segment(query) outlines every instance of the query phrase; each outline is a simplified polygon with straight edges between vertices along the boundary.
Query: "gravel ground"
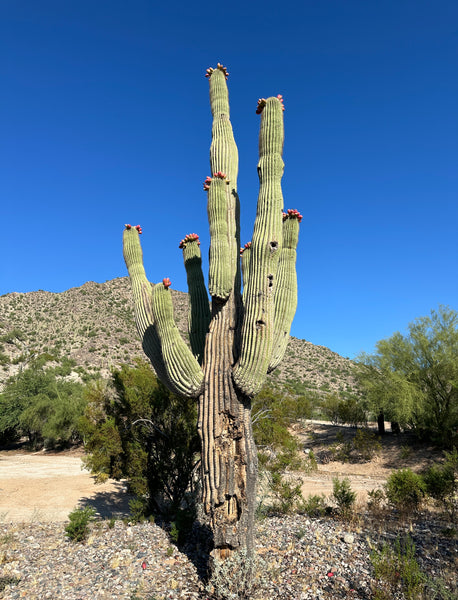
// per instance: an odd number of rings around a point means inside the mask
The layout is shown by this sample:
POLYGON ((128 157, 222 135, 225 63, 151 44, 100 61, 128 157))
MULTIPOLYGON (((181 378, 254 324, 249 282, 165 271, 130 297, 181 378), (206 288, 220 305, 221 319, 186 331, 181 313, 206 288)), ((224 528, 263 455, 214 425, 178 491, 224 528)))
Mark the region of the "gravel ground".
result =
MULTIPOLYGON (((0 524, 0 598, 7 600, 26 598, 30 600, 81 600, 92 599, 129 600, 204 599, 211 597, 202 581, 205 571, 205 539, 196 529, 191 537, 192 543, 179 550, 171 541, 166 529, 151 523, 130 525, 118 520, 110 529, 107 520, 93 524, 89 539, 84 543, 71 542, 65 535, 65 523, 0 524)), ((386 518, 383 522, 383 539, 369 522, 349 525, 332 518, 314 519, 299 515, 287 517, 271 517, 257 522, 257 555, 260 561, 258 588, 248 596, 254 600, 286 599, 297 600, 339 599, 343 598, 370 599, 377 584, 369 557, 370 546, 384 539, 395 539, 397 534, 386 518)), ((418 562, 431 578, 455 572, 458 565, 457 539, 444 536, 440 524, 423 523, 419 514, 416 522, 405 525, 416 545, 418 562)), ((458 598, 456 586, 447 598, 458 598)), ((400 593, 391 598, 404 598, 400 593)))

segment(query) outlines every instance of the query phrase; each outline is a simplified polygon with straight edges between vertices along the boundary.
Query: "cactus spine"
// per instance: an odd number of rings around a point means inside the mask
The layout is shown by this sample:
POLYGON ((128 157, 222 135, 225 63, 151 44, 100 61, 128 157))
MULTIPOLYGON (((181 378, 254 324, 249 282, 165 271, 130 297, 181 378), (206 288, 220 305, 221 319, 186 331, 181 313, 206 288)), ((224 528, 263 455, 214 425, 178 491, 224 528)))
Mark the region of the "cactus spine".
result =
POLYGON ((237 191, 238 153, 230 123, 226 68, 219 64, 207 70, 210 88, 210 102, 213 118, 210 163, 212 176, 205 179, 204 188, 208 194, 208 215, 211 239, 209 257, 209 289, 212 303, 210 312, 201 266, 200 243, 196 234, 189 234, 180 242, 188 278, 190 351, 181 339, 174 323, 169 279, 165 279, 151 290, 144 271, 139 236, 141 229, 127 226, 124 232, 124 255, 132 285, 137 326, 145 350, 160 378, 177 393, 198 398, 198 428, 202 445, 203 506, 211 521, 214 540, 214 558, 224 558, 243 546, 252 553, 257 470, 257 455, 252 433, 250 400, 262 387, 267 373, 278 365, 284 354, 297 302, 295 265, 300 215, 295 210, 284 213, 281 180, 283 173, 283 100, 281 96, 259 100, 256 112, 261 114, 258 173, 260 181, 257 212, 252 241, 240 250, 239 201, 237 191), (241 268, 243 273, 243 299, 241 292, 241 268))

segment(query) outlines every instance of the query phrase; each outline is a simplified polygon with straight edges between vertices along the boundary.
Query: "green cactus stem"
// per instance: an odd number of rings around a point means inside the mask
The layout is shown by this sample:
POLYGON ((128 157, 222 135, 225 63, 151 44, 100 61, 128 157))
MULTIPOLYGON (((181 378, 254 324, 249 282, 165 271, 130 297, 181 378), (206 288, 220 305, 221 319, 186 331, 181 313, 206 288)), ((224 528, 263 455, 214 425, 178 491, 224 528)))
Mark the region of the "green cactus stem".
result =
POLYGON ((297 255, 296 249, 298 244, 299 226, 303 216, 297 211, 289 209, 283 216, 283 244, 280 253, 277 275, 277 284, 275 292, 275 315, 274 338, 274 347, 269 365, 268 372, 272 371, 281 363, 288 343, 291 326, 297 306, 297 277, 295 268, 297 255))
POLYGON ((202 270, 202 263, 199 236, 194 233, 187 235, 180 243, 180 247, 183 251, 183 256, 185 267, 187 273, 188 293, 188 328, 190 339, 191 349, 200 365, 202 362, 206 336, 210 320, 210 308, 202 270))
POLYGON ((210 102, 213 117, 212 128, 212 140, 210 148, 210 162, 213 176, 209 191, 208 208, 210 230, 217 233, 215 240, 211 237, 211 247, 215 242, 215 248, 210 250, 210 265, 209 270, 211 282, 209 289, 211 295, 221 299, 227 299, 233 285, 239 265, 238 249, 240 244, 239 224, 237 219, 238 209, 237 181, 238 169, 238 151, 236 146, 230 121, 228 91, 226 82, 227 72, 225 68, 218 63, 217 69, 210 69, 209 80, 210 102), (219 260, 221 253, 229 259, 225 268, 229 269, 228 274, 222 268, 212 264, 213 260, 219 260), (215 195, 213 197, 211 188, 214 183, 215 195), (227 236, 227 247, 223 239, 223 235, 227 236), (230 288, 228 293, 227 286, 230 278, 230 288), (215 278, 216 273, 220 274, 215 278))
POLYGON ((173 384, 181 396, 196 397, 201 393, 203 385, 203 373, 198 362, 181 337, 173 317, 173 305, 169 288, 170 280, 160 283, 153 288, 152 305, 156 328, 161 344, 162 353, 168 378, 173 384))
POLYGON ((278 98, 271 97, 266 100, 261 115, 261 124, 259 140, 259 153, 258 172, 260 183, 257 211, 250 255, 249 278, 244 296, 244 317, 241 335, 241 347, 240 358, 234 369, 233 375, 236 386, 248 397, 252 397, 259 392, 265 380, 273 348, 274 316, 274 300, 278 263, 282 242, 283 231, 282 220, 283 201, 281 182, 284 166, 282 157, 284 134, 282 104, 278 98))
POLYGON ((231 255, 231 247, 228 229, 228 210, 227 203, 228 197, 227 190, 229 183, 225 177, 224 178, 215 174, 208 191, 208 199, 207 208, 211 240, 209 258, 209 291, 211 296, 225 301, 228 298, 233 286, 234 281, 233 274, 233 263, 231 255))
POLYGON ((123 252, 125 261, 129 274, 133 296, 135 320, 144 351, 150 360, 158 376, 175 393, 174 387, 168 379, 164 363, 159 339, 154 326, 154 319, 152 307, 152 288, 146 276, 143 264, 143 256, 139 236, 142 229, 138 226, 134 228, 130 225, 126 225, 123 235, 123 252))

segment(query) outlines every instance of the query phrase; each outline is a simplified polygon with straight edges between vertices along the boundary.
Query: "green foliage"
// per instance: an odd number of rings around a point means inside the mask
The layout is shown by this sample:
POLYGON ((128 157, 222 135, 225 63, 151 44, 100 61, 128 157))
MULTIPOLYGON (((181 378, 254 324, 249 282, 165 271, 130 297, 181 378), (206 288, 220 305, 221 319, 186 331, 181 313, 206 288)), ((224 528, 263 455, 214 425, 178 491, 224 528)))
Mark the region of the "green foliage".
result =
POLYGON ((393 506, 402 512, 410 512, 418 509, 424 498, 426 491, 426 485, 422 477, 408 468, 394 471, 390 474, 385 485, 385 492, 388 502, 393 506))
POLYGON ((333 498, 336 502, 339 513, 344 519, 350 518, 353 513, 356 500, 356 492, 352 491, 350 482, 348 478, 341 480, 336 476, 333 480, 333 498))
POLYGON ((364 392, 365 399, 374 414, 382 412, 387 420, 399 423, 402 427, 413 429, 419 436, 428 437, 439 444, 450 447, 456 442, 458 426, 458 312, 441 305, 437 311, 431 311, 431 316, 422 317, 408 325, 408 335, 403 335, 398 332, 388 339, 379 341, 376 346, 377 352, 373 356, 364 355, 360 357, 359 366, 355 373, 364 392))
POLYGON ((345 439, 342 433, 338 432, 337 437, 337 441, 331 445, 330 450, 334 460, 345 462, 369 461, 373 458, 375 454, 381 450, 381 445, 378 437, 373 432, 368 430, 358 429, 354 436, 345 439))
POLYGON ((400 589, 407 599, 416 600, 420 595, 425 586, 427 579, 425 575, 421 570, 415 557, 415 546, 409 535, 401 540, 397 538, 393 547, 386 543, 382 545, 381 549, 371 549, 370 558, 379 584, 373 597, 377 600, 390 600, 394 597, 400 589))
POLYGON ((301 419, 311 417, 312 409, 310 398, 304 395, 295 397, 289 393, 265 385, 253 402, 253 431, 255 440, 259 450, 258 455, 260 470, 267 480, 269 489, 273 502, 270 507, 262 506, 258 509, 258 514, 271 513, 289 514, 302 502, 301 485, 302 481, 289 475, 293 471, 303 470, 308 471, 316 470, 317 466, 315 456, 311 452, 304 461, 300 454, 302 449, 298 441, 288 429, 291 425, 301 419))
POLYGON ((120 370, 114 372, 112 382, 98 381, 89 386, 87 392, 88 405, 81 425, 83 431, 86 454, 85 463, 102 481, 108 477, 116 479, 127 478, 130 490, 140 499, 133 509, 137 519, 142 511, 141 503, 145 514, 153 511, 166 512, 170 510, 176 512, 186 495, 196 463, 199 444, 196 427, 196 406, 192 399, 179 398, 170 393, 157 379, 147 362, 139 361, 136 367, 123 366, 120 370))
POLYGON ((458 452, 455 447, 451 453, 445 453, 445 462, 441 465, 433 465, 426 470, 423 474, 423 479, 426 486, 426 493, 440 504, 441 504, 452 520, 454 520, 456 512, 456 494, 458 490, 457 472, 458 462, 458 452))
POLYGON ((324 494, 320 495, 309 495, 299 503, 298 508, 298 512, 302 514, 306 514, 311 517, 321 517, 329 512, 329 508, 326 504, 326 498, 324 494))
POLYGON ((289 425, 301 419, 311 418, 312 412, 312 407, 310 399, 304 395, 297 397, 283 391, 273 388, 269 385, 265 385, 253 401, 253 431, 256 443, 258 447, 277 445, 281 446, 288 441, 292 437, 288 430, 289 425))
POLYGON ((375 513, 379 513, 382 509, 382 505, 385 499, 385 494, 383 489, 378 488, 374 489, 368 491, 368 502, 367 502, 369 510, 375 513))
POLYGON ((334 424, 348 424, 356 427, 359 425, 367 423, 366 411, 360 401, 356 396, 347 394, 343 396, 340 396, 335 393, 331 394, 328 394, 322 403, 322 413, 334 424))
POLYGON ((80 542, 85 540, 89 533, 89 525, 95 518, 96 510, 92 507, 87 506, 83 508, 75 510, 69 514, 69 523, 65 528, 66 535, 74 542, 80 542))
POLYGON ((78 426, 79 420, 84 411, 85 403, 83 396, 83 386, 78 383, 67 381, 57 376, 54 369, 45 369, 39 361, 33 361, 30 366, 8 381, 3 392, 0 396, 0 435, 8 433, 14 436, 26 435, 32 445, 37 446, 45 445, 50 446, 71 442, 76 442, 81 439, 78 426))
POLYGON ((10 343, 11 344, 16 342, 16 340, 20 341, 24 341, 26 339, 25 335, 22 331, 17 328, 15 328, 0 337, 0 342, 10 343))

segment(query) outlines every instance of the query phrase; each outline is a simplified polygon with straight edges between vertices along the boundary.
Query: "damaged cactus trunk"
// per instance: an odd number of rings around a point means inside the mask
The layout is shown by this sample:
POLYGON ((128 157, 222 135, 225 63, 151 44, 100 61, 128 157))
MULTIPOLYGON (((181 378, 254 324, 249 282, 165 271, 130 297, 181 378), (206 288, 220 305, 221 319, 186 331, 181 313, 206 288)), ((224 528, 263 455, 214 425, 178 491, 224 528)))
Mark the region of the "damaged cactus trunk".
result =
POLYGON ((284 354, 297 302, 297 284, 295 267, 299 225, 302 216, 295 210, 283 211, 281 180, 283 173, 283 100, 281 96, 259 100, 256 112, 261 115, 258 171, 260 186, 252 241, 240 250, 239 200, 237 191, 238 153, 230 122, 226 69, 218 63, 217 69, 207 69, 210 87, 210 103, 213 116, 210 162, 212 175, 205 179, 210 238, 208 287, 211 298, 210 308, 201 266, 200 240, 197 234, 188 234, 180 243, 188 280, 190 349, 182 340, 174 321, 169 278, 152 288, 145 275, 139 238, 141 228, 127 225, 124 232, 124 255, 132 286, 136 322, 144 350, 161 380, 175 393, 195 398, 198 402, 198 429, 201 441, 202 504, 211 522, 214 541, 213 558, 222 560, 244 547, 250 555, 254 548, 253 531, 256 501, 257 457, 251 422, 251 400, 260 390, 268 373, 277 367, 284 354))

